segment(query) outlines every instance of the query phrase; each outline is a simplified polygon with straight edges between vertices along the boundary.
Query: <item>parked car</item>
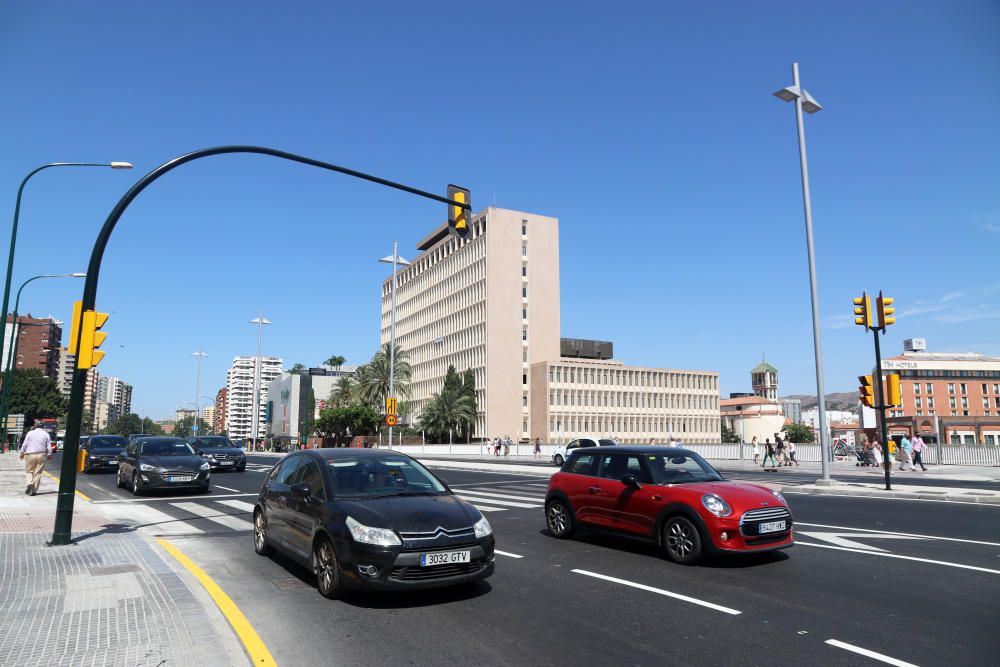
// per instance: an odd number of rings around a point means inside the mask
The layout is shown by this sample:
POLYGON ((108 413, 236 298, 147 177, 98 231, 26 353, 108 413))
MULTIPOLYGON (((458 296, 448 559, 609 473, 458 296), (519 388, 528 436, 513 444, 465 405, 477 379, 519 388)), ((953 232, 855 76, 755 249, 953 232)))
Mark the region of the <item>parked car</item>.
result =
POLYGON ((160 436, 148 436, 130 441, 118 458, 117 484, 119 488, 130 488, 136 497, 148 490, 170 488, 195 488, 203 492, 208 492, 210 481, 210 464, 197 454, 187 442, 180 438, 160 436))
POLYGON ((118 455, 124 451, 127 442, 125 437, 116 435, 96 435, 85 439, 81 438, 80 445, 80 451, 84 452, 84 463, 83 472, 88 474, 99 470, 109 471, 118 469, 118 455))
POLYGON ((579 448, 603 446, 611 446, 619 444, 615 440, 611 439, 587 438, 579 438, 557 448, 553 454, 552 461, 558 466, 562 466, 572 451, 579 448))
POLYGON ((209 462, 211 469, 216 470, 234 470, 242 473, 246 468, 246 456, 244 450, 233 443, 226 436, 198 436, 188 438, 187 441, 199 455, 209 462))
POLYGON ((264 556, 277 549, 315 572, 320 595, 335 599, 346 589, 413 589, 456 585, 484 579, 494 573, 494 536, 489 522, 472 504, 451 492, 447 485, 414 459, 396 452, 370 449, 323 449, 294 451, 277 463, 265 480, 253 513, 255 551, 264 556))
POLYGON ((794 544, 792 531, 793 517, 782 494, 765 487, 725 480, 716 470, 696 453, 680 448, 623 445, 618 447, 575 449, 561 470, 550 478, 545 507, 546 522, 550 534, 558 538, 569 538, 577 527, 609 531, 654 541, 672 561, 685 564, 697 561, 703 554, 718 552, 756 552, 787 548, 794 544))

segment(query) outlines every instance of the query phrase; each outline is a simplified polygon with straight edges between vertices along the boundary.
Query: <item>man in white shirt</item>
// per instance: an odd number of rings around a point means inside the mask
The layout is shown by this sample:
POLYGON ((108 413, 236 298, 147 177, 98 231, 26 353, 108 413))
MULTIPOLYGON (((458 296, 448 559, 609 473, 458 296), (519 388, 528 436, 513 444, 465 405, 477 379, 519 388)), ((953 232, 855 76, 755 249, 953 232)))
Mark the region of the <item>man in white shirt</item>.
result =
POLYGON ((36 422, 24 439, 19 449, 19 458, 25 461, 26 487, 25 493, 34 496, 37 492, 40 482, 42 472, 46 461, 51 452, 51 440, 49 434, 36 422))

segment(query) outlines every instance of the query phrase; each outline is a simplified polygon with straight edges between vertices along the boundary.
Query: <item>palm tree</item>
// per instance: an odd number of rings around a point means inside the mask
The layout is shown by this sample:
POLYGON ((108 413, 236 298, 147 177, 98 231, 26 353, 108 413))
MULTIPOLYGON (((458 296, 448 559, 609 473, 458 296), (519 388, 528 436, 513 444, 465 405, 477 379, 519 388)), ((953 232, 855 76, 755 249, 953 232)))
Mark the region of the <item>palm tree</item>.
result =
POLYGON ((345 407, 351 404, 356 397, 356 391, 355 383, 348 377, 345 376, 338 379, 331 392, 329 399, 332 404, 337 407, 345 407))
MULTIPOLYGON (((377 410, 381 410, 389 393, 390 346, 387 344, 378 351, 368 363, 358 368, 355 374, 356 383, 360 399, 365 404, 377 410)), ((412 373, 408 358, 408 354, 397 346, 394 353, 394 389, 396 396, 405 398, 409 396, 409 384, 412 373)))
POLYGON ((332 367, 337 369, 337 374, 339 375, 342 366, 346 360, 343 356, 336 355, 328 358, 324 363, 325 364, 332 367))
POLYGON ((453 434, 456 430, 460 432, 476 419, 476 411, 474 403, 470 397, 456 392, 445 392, 435 395, 425 408, 421 416, 421 423, 427 431, 442 433, 447 429, 449 436, 449 444, 452 443, 453 434))

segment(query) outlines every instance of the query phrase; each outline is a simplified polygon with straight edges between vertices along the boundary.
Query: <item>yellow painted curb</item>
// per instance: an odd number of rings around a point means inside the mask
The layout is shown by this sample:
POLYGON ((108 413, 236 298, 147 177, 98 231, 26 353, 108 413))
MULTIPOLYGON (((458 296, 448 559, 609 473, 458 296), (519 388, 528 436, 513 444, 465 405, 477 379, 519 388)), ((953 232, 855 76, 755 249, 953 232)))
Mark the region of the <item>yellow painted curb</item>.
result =
POLYGON ((268 667, 277 665, 264 643, 239 608, 225 592, 197 565, 171 543, 163 538, 156 538, 157 542, 195 576, 215 602, 243 643, 254 665, 258 665, 268 667))
MULTIPOLYGON (((76 495, 77 495, 81 498, 86 501, 91 501, 91 498, 79 490, 75 490, 76 495)), ((48 472, 43 470, 42 472, 58 484, 60 480, 48 472)))

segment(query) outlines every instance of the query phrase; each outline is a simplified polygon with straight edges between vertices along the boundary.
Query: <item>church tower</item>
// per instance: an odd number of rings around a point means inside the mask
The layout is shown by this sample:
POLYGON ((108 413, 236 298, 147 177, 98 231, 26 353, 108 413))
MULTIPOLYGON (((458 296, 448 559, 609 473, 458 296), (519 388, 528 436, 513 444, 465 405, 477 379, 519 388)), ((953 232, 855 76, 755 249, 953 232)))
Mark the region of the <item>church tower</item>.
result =
POLYGON ((778 370, 774 367, 766 362, 763 358, 761 363, 751 370, 752 379, 752 388, 755 395, 760 396, 772 401, 777 401, 778 383, 778 370))

